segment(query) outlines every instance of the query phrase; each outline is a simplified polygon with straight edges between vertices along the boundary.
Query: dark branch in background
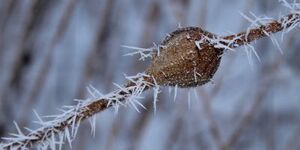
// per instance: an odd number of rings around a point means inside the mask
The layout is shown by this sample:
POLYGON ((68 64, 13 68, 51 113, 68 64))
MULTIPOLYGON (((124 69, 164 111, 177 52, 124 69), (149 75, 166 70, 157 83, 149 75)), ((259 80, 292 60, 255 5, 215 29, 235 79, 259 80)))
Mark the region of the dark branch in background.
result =
POLYGON ((53 36, 49 42, 49 44, 45 49, 45 55, 40 66, 39 67, 37 73, 36 72, 37 75, 33 81, 34 81, 33 86, 29 88, 28 93, 25 97, 23 106, 21 108, 20 118, 21 118, 20 124, 23 126, 27 126, 28 120, 26 120, 24 116, 29 113, 28 112, 29 108, 37 101, 37 97, 39 93, 41 88, 45 82, 45 81, 49 75, 49 72, 51 64, 51 59, 53 54, 55 50, 55 47, 60 40, 61 40, 65 33, 66 28, 67 28, 70 17, 74 10, 76 2, 76 0, 68 0, 67 4, 62 13, 62 14, 59 19, 59 23, 57 26, 53 36))
MULTIPOLYGON (((155 81, 148 77, 149 78, 140 78, 136 80, 142 79, 142 84, 137 85, 136 82, 130 82, 123 88, 112 93, 107 97, 98 99, 93 101, 89 103, 84 103, 84 105, 78 105, 77 107, 73 107, 65 116, 61 117, 53 123, 47 126, 43 126, 39 129, 34 131, 31 130, 29 134, 25 135, 21 132, 14 138, 8 138, 8 142, 1 145, 3 149, 18 148, 27 148, 32 147, 36 144, 44 145, 48 146, 45 143, 53 140, 52 146, 57 144, 54 139, 56 134, 60 137, 70 138, 69 131, 70 127, 72 129, 78 125, 85 119, 92 117, 96 114, 112 106, 129 101, 130 101, 130 97, 134 95, 135 90, 139 90, 138 88, 144 87, 139 92, 141 93, 146 90, 152 87, 156 84, 155 81)), ((233 35, 225 37, 221 39, 220 43, 226 45, 231 48, 235 48, 244 45, 261 38, 268 36, 272 33, 274 33, 294 27, 298 24, 300 20, 300 16, 299 12, 297 13, 292 13, 282 18, 277 21, 274 21, 256 28, 250 29, 248 31, 233 35)), ((209 43, 207 44, 214 45, 214 43, 209 43)), ((69 138, 68 140, 70 143, 71 141, 69 138)))

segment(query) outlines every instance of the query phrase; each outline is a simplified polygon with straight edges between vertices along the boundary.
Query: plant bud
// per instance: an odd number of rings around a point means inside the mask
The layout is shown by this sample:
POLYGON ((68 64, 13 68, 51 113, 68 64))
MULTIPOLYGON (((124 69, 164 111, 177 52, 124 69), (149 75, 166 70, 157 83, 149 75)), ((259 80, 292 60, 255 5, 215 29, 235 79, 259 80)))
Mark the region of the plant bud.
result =
POLYGON ((158 85, 167 86, 189 87, 193 87, 205 84, 205 83, 209 82, 217 70, 221 60, 221 56, 223 52, 223 49, 216 48, 206 40, 204 40, 204 37, 212 38, 217 36, 212 34, 197 27, 187 27, 185 28, 180 28, 172 33, 160 44, 159 49, 154 55, 152 61, 150 65, 146 71, 147 74, 153 77, 158 85), (201 41, 197 47, 196 41, 201 41))

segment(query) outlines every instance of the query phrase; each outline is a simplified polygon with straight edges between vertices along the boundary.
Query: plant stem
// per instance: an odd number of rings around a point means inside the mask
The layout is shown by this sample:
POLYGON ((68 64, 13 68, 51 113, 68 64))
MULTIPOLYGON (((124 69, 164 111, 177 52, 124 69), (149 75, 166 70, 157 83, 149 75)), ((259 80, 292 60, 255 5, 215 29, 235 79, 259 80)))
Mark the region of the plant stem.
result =
MULTIPOLYGON (((96 114, 113 106, 118 103, 126 101, 134 92, 131 87, 139 86, 130 81, 124 87, 126 88, 115 91, 110 97, 115 100, 111 100, 103 98, 95 100, 90 103, 86 105, 81 106, 74 109, 66 116, 60 121, 58 121, 45 127, 42 127, 36 130, 30 132, 29 134, 25 135, 19 132, 20 136, 6 143, 1 143, 0 148, 5 150, 12 149, 18 149, 29 148, 34 147, 35 144, 40 143, 47 142, 51 137, 59 134, 65 132, 70 132, 68 130, 75 125, 80 124, 80 122, 86 119, 90 118, 96 114)), ((152 85, 153 83, 151 78, 143 78, 143 85, 139 85, 141 86, 145 86, 144 91, 148 90, 152 85)))
POLYGON ((258 27, 250 29, 248 31, 228 36, 222 38, 225 42, 222 41, 223 43, 231 48, 236 48, 243 45, 247 44, 251 42, 259 39, 265 37, 270 36, 270 34, 282 31, 283 30, 287 29, 296 25, 300 22, 300 12, 294 12, 283 17, 278 20, 273 21, 265 25, 262 25, 258 27))

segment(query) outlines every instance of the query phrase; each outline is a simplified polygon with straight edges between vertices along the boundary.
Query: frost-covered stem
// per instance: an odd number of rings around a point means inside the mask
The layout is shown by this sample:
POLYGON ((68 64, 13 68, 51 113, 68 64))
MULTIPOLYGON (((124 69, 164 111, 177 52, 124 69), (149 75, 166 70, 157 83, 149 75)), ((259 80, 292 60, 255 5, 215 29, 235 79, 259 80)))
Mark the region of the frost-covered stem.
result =
POLYGON ((145 91, 153 86, 152 78, 142 78, 142 84, 137 85, 135 82, 130 81, 125 87, 115 91, 106 98, 102 98, 94 100, 86 104, 76 106, 71 109, 66 115, 67 116, 58 117, 59 119, 52 121, 48 121, 50 122, 48 126, 43 126, 36 130, 30 130, 30 133, 26 135, 22 133, 18 127, 19 135, 15 138, 7 138, 8 142, 4 143, 0 143, 0 149, 8 150, 9 149, 22 149, 31 148, 37 144, 48 145, 44 143, 46 142, 51 143, 56 145, 55 141, 50 141, 56 136, 61 134, 62 138, 67 138, 70 143, 71 136, 77 135, 75 134, 69 135, 69 131, 79 126, 80 122, 91 117, 100 112, 110 107, 115 106, 121 103, 123 103, 135 93, 137 88, 138 89, 142 88, 142 91, 140 93, 145 91))
POLYGON ((265 25, 262 25, 256 28, 248 29, 248 31, 239 33, 237 34, 224 37, 223 36, 224 41, 221 42, 225 45, 226 45, 231 48, 236 48, 240 46, 245 45, 251 42, 259 39, 265 37, 270 36, 270 34, 274 33, 294 27, 299 24, 300 20, 300 11, 296 11, 298 12, 294 12, 283 17, 278 20, 273 21, 265 25))

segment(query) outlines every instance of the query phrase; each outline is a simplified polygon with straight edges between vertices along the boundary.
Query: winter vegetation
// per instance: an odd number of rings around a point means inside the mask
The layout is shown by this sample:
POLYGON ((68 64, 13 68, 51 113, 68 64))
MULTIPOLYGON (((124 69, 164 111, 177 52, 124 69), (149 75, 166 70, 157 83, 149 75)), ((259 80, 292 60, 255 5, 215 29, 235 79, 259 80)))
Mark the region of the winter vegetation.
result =
POLYGON ((300 5, 297 1, 280 0, 275 2, 270 0, 221 1, 217 0, 190 1, 136 1, 94 0, 88 1, 68 0, 64 1, 30 0, 25 1, 13 0, 2 0, 0 4, 0 111, 0 149, 92 149, 96 147, 100 149, 271 149, 300 149, 297 139, 300 135, 299 97, 300 79, 299 43, 300 5), (226 33, 227 28, 232 31, 226 33), (132 76, 126 74, 137 74, 132 76))

